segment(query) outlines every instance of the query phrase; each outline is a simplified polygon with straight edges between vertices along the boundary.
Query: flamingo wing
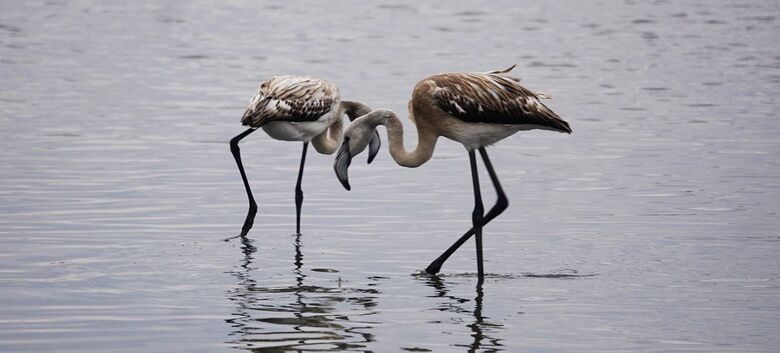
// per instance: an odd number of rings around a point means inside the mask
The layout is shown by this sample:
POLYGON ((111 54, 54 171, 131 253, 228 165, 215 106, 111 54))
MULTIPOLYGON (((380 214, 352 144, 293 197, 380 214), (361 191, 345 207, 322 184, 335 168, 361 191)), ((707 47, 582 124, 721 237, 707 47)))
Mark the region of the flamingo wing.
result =
POLYGON ((434 101, 440 109, 453 117, 469 123, 512 124, 533 125, 568 133, 572 133, 569 125, 539 100, 545 96, 527 89, 519 84, 519 79, 500 75, 506 71, 497 71, 488 73, 452 73, 437 75, 430 78, 436 87, 433 93, 434 101))
POLYGON ((303 122, 308 121, 315 121, 330 111, 340 103, 340 93, 337 87, 332 82, 310 77, 286 76, 277 76, 261 83, 256 93, 250 101, 247 109, 242 118, 242 124, 257 127, 272 121, 303 122))

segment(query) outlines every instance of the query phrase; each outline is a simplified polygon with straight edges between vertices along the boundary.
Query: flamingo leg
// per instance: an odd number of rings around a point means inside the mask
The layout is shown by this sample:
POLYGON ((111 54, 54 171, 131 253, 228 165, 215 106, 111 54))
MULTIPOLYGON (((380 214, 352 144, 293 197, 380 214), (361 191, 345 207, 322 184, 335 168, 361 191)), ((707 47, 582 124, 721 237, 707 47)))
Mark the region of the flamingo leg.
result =
POLYGON ((256 128, 250 128, 230 140, 230 148, 240 172, 247 194, 249 205, 248 213, 239 236, 244 238, 252 226, 257 210, 257 205, 254 198, 242 163, 240 154, 239 141, 256 130, 256 128))
MULTIPOLYGON (((480 147, 479 151, 497 194, 497 199, 496 203, 488 212, 484 217, 482 221, 483 226, 490 222, 504 211, 508 206, 508 199, 505 194, 496 174, 493 168, 492 164, 484 147, 480 147)), ((446 260, 475 233, 475 229, 471 228, 464 234, 457 241, 426 268, 426 272, 430 274, 437 274, 446 260)))
POLYGON ((303 199, 303 192, 301 188, 301 184, 305 162, 308 146, 308 142, 304 142, 302 152, 297 181, 295 192, 296 212, 296 234, 300 234, 300 220, 301 210, 303 199))
POLYGON ((484 215, 484 210, 479 182, 479 173, 478 173, 476 157, 473 150, 469 152, 469 156, 471 168, 474 193, 475 202, 474 209, 472 213, 472 221, 475 237, 478 272, 478 276, 481 280, 484 276, 483 265, 482 236, 483 221, 484 215))

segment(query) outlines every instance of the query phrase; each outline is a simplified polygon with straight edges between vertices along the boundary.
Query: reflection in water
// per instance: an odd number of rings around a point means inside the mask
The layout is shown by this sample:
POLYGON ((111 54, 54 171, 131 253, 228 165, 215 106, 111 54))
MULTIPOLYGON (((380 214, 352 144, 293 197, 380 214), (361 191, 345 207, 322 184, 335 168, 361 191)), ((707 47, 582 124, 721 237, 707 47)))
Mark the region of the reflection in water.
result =
POLYGON ((495 334, 503 328, 503 324, 493 323, 485 319, 490 319, 482 315, 484 293, 483 288, 483 281, 479 280, 476 285, 476 296, 474 299, 474 308, 472 312, 462 306, 471 300, 451 295, 444 282, 439 275, 419 277, 426 279, 426 284, 430 286, 436 290, 433 297, 447 298, 447 302, 442 303, 437 309, 451 312, 459 314, 472 316, 473 318, 467 326, 470 330, 473 341, 468 344, 453 344, 456 346, 461 346, 466 347, 468 352, 496 352, 503 351, 503 346, 500 338, 494 338, 495 334))
POLYGON ((374 289, 341 287, 341 280, 334 286, 322 286, 307 284, 306 277, 303 271, 303 256, 301 251, 300 234, 295 237, 295 254, 293 264, 295 284, 291 286, 264 286, 253 279, 252 274, 256 269, 252 266, 257 249, 248 237, 241 237, 243 258, 236 270, 232 273, 239 281, 235 289, 227 293, 228 297, 236 306, 233 317, 225 321, 233 327, 231 344, 247 350, 268 352, 305 351, 366 351, 366 343, 375 341, 373 334, 369 331, 373 325, 362 317, 373 315, 378 291, 374 289), (345 304, 359 308, 350 307, 346 311, 341 307, 345 304), (356 313, 348 317, 345 312, 356 313))
MULTIPOLYGON (((780 98, 779 1, 559 1, 542 4, 530 1, 367 2, 331 1, 326 8, 302 1, 0 1, 0 214, 0 352, 169 351, 218 351, 225 346, 267 350, 317 349, 314 337, 299 343, 309 330, 344 336, 326 342, 363 344, 376 352, 468 350, 474 328, 482 330, 481 350, 498 337, 505 352, 780 351, 780 237, 780 98), (316 158, 305 183, 321 186, 306 208, 321 235, 315 256, 312 237, 303 236, 302 258, 295 259, 294 236, 255 238, 255 242, 218 243, 215 236, 232 236, 246 209, 235 200, 245 197, 226 142, 236 134, 236 117, 260 77, 283 73, 310 73, 339 80, 344 95, 405 113, 413 83, 430 73, 486 69, 517 62, 524 82, 553 94, 552 106, 577 123, 579 133, 568 137, 537 133, 518 135, 494 147, 506 193, 519 201, 490 230, 494 275, 486 278, 481 324, 475 314, 474 274, 454 275, 452 269, 473 270, 467 253, 442 278, 449 293, 468 299, 463 304, 408 274, 431 259, 427 243, 449 241, 473 195, 455 192, 468 176, 454 172, 463 160, 461 145, 441 140, 433 163, 422 170, 396 168, 386 150, 360 176, 361 187, 348 194, 338 189, 327 158, 316 158), (339 275, 344 287, 380 289, 379 295, 338 287, 339 275), (587 276, 550 270, 573 266, 587 276), (332 55, 359 50, 361 55, 332 55)), ((289 178, 299 163, 300 145, 259 138, 246 148, 268 211, 263 233, 288 227, 292 209, 289 178)))

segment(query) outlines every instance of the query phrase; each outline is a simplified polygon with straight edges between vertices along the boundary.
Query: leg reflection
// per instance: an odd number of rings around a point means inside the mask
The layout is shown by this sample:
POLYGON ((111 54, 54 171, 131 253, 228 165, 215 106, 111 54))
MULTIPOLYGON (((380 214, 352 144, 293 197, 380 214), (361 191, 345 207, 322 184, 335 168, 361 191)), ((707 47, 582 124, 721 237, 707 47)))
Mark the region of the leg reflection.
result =
POLYGON ((468 326, 472 329, 472 336, 474 340, 469 348, 469 352, 475 352, 480 349, 484 335, 482 328, 484 321, 482 314, 482 310, 484 291, 483 293, 482 281, 479 281, 476 288, 476 293, 474 311, 473 310, 474 322, 468 326))
POLYGON ((251 244, 255 241, 247 237, 243 236, 244 237, 240 237, 242 246, 241 245, 242 253, 245 255, 240 266, 246 270, 249 270, 253 259, 253 255, 257 250, 257 248, 251 244))
POLYGON ((483 307, 484 293, 482 281, 478 281, 475 292, 476 296, 473 300, 473 310, 468 308, 472 300, 467 298, 459 297, 451 294, 445 281, 439 275, 425 276, 426 284, 435 290, 433 297, 446 299, 437 305, 436 309, 441 311, 453 313, 458 315, 457 320, 440 320, 444 322, 452 321, 457 322, 465 321, 460 317, 465 316, 471 317, 470 323, 466 325, 471 332, 472 342, 457 346, 466 346, 469 352, 498 352, 503 351, 503 346, 500 338, 494 338, 495 334, 500 332, 503 327, 501 324, 490 322, 488 317, 482 316, 483 307))
POLYGON ((295 235, 293 239, 294 251, 292 263, 277 256, 265 257, 258 255, 258 249, 248 237, 241 237, 241 248, 243 256, 230 274, 237 279, 237 286, 225 294, 235 307, 229 318, 225 320, 231 327, 229 343, 236 348, 259 352, 272 351, 287 352, 360 350, 375 340, 372 330, 374 321, 370 318, 375 312, 376 302, 379 292, 371 287, 339 286, 335 275, 306 274, 304 267, 304 258, 300 235, 295 235), (289 269, 280 273, 279 268, 289 269))
POLYGON ((301 242, 300 240, 301 236, 300 232, 295 235, 295 239, 294 246, 295 244, 294 268, 294 272, 296 276, 296 282, 299 287, 303 286, 303 281, 306 276, 302 271, 303 261, 303 256, 301 250, 301 242))

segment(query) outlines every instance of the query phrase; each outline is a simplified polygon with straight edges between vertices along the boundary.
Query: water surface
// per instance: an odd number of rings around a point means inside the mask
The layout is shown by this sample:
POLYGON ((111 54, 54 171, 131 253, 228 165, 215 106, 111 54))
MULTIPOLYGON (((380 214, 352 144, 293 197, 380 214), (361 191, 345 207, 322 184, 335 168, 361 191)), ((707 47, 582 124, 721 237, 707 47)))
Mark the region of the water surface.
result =
MULTIPOLYGON (((270 351, 597 352, 613 351, 772 352, 780 345, 779 221, 780 153, 777 92, 780 81, 780 6, 775 1, 535 2, 393 2, 361 5, 339 0, 322 7, 308 3, 143 1, 114 3, 46 2, 3 2, 0 9, 0 352, 270 351), (470 242, 447 262, 440 277, 423 276, 420 271, 469 227, 472 197, 467 154, 456 142, 440 140, 433 160, 417 170, 396 167, 385 149, 370 167, 357 158, 351 170, 352 192, 343 191, 331 170, 332 157, 309 152, 304 180, 303 235, 294 235, 294 187, 301 145, 254 134, 242 142, 242 154, 261 209, 248 240, 221 241, 239 232, 246 210, 246 198, 226 141, 243 130, 237 122, 258 81, 275 74, 309 74, 334 80, 345 97, 404 114, 411 89, 420 78, 440 72, 493 70, 515 64, 525 86, 554 96, 548 105, 573 125, 572 136, 541 131, 517 134, 488 149, 512 206, 485 229, 486 282, 477 287, 474 247, 470 242)), ((489 185, 483 185, 487 205, 495 200, 489 185)), ((414 140, 414 129, 407 125, 406 138, 414 140)))

